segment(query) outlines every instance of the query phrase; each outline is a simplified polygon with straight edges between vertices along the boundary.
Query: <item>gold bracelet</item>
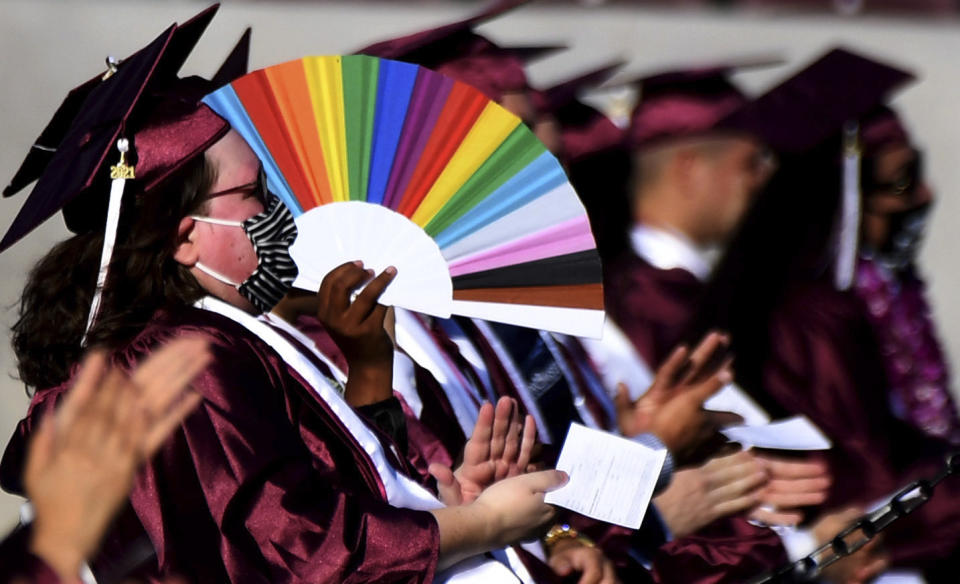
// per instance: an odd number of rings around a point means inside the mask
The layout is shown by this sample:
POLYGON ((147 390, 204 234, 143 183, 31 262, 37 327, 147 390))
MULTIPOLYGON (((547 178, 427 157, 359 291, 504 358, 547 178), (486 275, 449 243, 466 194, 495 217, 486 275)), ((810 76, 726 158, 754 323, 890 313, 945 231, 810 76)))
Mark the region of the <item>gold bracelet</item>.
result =
POLYGON ((593 547, 596 545, 590 539, 582 535, 574 528, 568 524, 555 524, 542 539, 544 544, 550 551, 560 540, 574 540, 578 541, 583 545, 587 547, 593 547))

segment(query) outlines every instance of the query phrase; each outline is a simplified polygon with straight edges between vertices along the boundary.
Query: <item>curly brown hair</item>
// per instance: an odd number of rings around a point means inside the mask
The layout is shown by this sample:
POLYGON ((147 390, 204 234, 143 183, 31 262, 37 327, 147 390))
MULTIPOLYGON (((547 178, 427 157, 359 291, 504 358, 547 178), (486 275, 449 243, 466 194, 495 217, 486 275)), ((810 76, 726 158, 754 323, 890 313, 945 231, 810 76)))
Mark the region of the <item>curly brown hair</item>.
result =
MULTIPOLYGON (((87 345, 113 350, 123 346, 141 331, 158 309, 191 303, 205 294, 188 269, 174 260, 179 222, 186 215, 202 211, 206 197, 216 178, 216 170, 200 155, 158 187, 145 194, 129 183, 124 197, 116 243, 98 316, 87 336, 87 345)), ((28 390, 56 386, 68 379, 83 350, 81 343, 95 286, 103 240, 102 228, 99 232, 80 233, 59 243, 32 268, 20 299, 19 317, 13 328, 12 345, 18 361, 18 373, 28 390)))

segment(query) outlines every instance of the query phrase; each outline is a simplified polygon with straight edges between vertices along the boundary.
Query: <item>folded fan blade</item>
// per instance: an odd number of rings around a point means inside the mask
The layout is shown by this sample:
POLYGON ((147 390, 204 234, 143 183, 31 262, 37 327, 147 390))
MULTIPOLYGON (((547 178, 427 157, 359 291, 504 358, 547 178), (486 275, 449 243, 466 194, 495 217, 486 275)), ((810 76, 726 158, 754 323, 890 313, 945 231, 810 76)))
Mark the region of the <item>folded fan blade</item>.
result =
POLYGON ((344 57, 342 63, 345 115, 345 133, 347 152, 348 181, 350 200, 366 201, 369 175, 378 79, 379 59, 356 55, 344 57))
POLYGON ((435 238, 443 250, 474 232, 525 206, 539 197, 549 193, 568 182, 560 165, 551 154, 544 152, 502 185, 447 227, 438 233, 428 230, 435 238))
MULTIPOLYGON (((511 178, 519 174, 546 152, 545 146, 522 126, 517 126, 503 142, 443 205, 424 227, 428 234, 435 237, 483 202, 490 205, 499 200, 509 198, 512 202, 519 198, 527 199, 522 195, 518 195, 517 189, 504 188, 511 178)), ((533 195, 533 191, 527 189, 528 197, 533 195)))
POLYGON ((317 129, 323 145, 323 154, 334 202, 349 200, 347 169, 347 155, 344 116, 343 82, 341 72, 341 57, 333 57, 309 57, 304 59, 304 68, 313 107, 313 116, 317 124, 317 129))
POLYGON ((288 132, 302 164, 310 179, 314 201, 309 201, 299 198, 302 208, 308 208, 334 202, 324 156, 323 149, 317 129, 318 123, 313 114, 312 100, 304 70, 304 63, 298 60, 281 64, 264 70, 277 97, 277 103, 289 127, 288 132))
POLYGON ((582 215, 538 232, 523 236, 494 247, 449 262, 451 276, 455 277, 460 275, 494 269, 517 264, 594 249, 596 245, 591 232, 588 218, 582 215))
POLYGON ((367 196, 367 202, 380 204, 384 203, 388 183, 394 164, 394 156, 397 150, 417 76, 418 66, 387 60, 381 60, 378 75, 374 136, 367 196))
POLYGON ((393 209, 397 209, 422 156, 427 143, 444 107, 446 101, 454 86, 453 80, 420 67, 417 76, 403 128, 396 152, 384 199, 384 205, 393 209))

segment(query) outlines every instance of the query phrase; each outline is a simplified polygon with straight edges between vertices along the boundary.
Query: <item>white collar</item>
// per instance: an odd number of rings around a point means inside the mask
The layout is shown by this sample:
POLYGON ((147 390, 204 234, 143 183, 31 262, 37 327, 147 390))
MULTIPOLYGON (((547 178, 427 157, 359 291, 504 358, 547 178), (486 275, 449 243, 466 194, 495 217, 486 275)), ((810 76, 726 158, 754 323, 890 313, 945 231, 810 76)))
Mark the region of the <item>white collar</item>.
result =
POLYGON ((713 250, 699 247, 686 236, 675 230, 663 229, 637 223, 632 229, 630 235, 633 250, 640 257, 655 267, 664 270, 680 268, 687 271, 703 282, 708 278, 713 268, 716 254, 713 250))

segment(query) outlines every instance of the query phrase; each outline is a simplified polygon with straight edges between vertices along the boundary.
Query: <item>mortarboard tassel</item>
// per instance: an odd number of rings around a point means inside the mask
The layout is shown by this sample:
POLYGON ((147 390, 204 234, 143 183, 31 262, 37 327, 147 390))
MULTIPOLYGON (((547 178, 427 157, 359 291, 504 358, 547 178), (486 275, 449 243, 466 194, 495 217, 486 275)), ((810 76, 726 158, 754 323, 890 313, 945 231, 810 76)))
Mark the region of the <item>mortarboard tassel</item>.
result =
POLYGON ((96 287, 92 301, 84 334, 81 340, 81 345, 85 347, 87 334, 93 325, 98 315, 109 266, 111 260, 116 238, 123 194, 126 180, 135 178, 134 168, 126 163, 125 156, 129 149, 129 141, 125 138, 120 138, 117 143, 117 147, 120 153, 120 159, 117 165, 110 167, 112 181, 104 234, 104 239, 96 287))
POLYGON ((848 290, 853 282, 855 270, 859 235, 860 211, 860 187, 861 153, 859 141, 859 127, 855 122, 844 127, 844 142, 841 214, 838 229, 836 262, 835 267, 835 284, 838 290, 848 290))

